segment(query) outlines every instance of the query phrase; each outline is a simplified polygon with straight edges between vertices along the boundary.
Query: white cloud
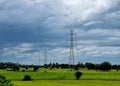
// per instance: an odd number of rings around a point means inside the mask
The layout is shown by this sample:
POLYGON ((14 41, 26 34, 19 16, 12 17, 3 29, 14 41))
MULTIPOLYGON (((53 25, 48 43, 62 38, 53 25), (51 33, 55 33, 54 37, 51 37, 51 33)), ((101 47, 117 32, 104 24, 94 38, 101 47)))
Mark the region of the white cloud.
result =
POLYGON ((82 48, 78 48, 78 56, 81 55, 79 56, 83 56, 96 57, 107 57, 116 56, 120 55, 120 47, 113 47, 109 46, 109 47, 100 46, 96 46, 92 45, 94 46, 83 46, 85 47, 78 46, 82 48))
POLYGON ((24 52, 32 50, 32 48, 33 44, 25 43, 21 43, 23 44, 20 44, 16 46, 12 46, 8 47, 10 46, 3 48, 2 53, 3 51, 3 56, 13 56, 20 57, 23 53, 24 55, 24 52))
POLYGON ((83 25, 85 26, 94 25, 102 23, 101 21, 92 21, 88 22, 85 24, 83 25))

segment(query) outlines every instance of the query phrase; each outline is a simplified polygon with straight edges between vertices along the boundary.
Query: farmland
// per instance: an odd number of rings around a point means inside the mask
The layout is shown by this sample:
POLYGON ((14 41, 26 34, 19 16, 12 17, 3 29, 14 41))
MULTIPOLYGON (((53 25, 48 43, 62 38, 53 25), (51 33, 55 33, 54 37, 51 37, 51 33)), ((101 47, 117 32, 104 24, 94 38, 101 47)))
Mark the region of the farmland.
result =
POLYGON ((17 72, 2 70, 1 69, 0 74, 4 75, 8 80, 11 80, 14 85, 21 86, 40 86, 38 85, 45 86, 56 86, 54 85, 61 86, 90 86, 118 86, 119 83, 120 85, 120 71, 117 72, 116 70, 112 70, 108 72, 99 71, 91 70, 80 70, 83 74, 83 76, 79 79, 81 80, 75 80, 75 74, 74 76, 75 71, 68 72, 67 69, 59 69, 47 70, 47 72, 44 72, 44 69, 39 69, 39 71, 35 72, 30 71, 24 72, 17 72), (22 81, 22 80, 24 77, 24 75, 30 75, 33 80, 31 81, 22 81))
POLYGON ((25 81, 27 82, 19 81, 14 81, 12 82, 18 86, 119 86, 120 82, 118 81, 109 81, 95 80, 83 80, 79 81, 73 80, 42 80, 38 81, 25 81))

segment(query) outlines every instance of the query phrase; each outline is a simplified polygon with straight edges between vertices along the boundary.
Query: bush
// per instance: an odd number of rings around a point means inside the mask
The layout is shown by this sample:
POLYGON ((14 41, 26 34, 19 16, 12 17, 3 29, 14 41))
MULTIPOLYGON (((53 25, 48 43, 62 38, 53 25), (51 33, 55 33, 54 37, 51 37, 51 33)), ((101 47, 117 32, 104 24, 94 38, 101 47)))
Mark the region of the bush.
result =
POLYGON ((13 86, 13 84, 11 84, 11 82, 7 80, 6 79, 4 76, 0 75, 0 86, 13 86))
POLYGON ((15 71, 19 71, 20 67, 19 66, 15 66, 11 68, 13 69, 11 70, 15 71))
POLYGON ((32 80, 31 77, 32 76, 26 75, 25 74, 23 81, 28 81, 32 80))
POLYGON ((38 66, 34 66, 33 69, 33 71, 36 71, 40 68, 38 66))
POLYGON ((76 79, 79 80, 79 79, 82 75, 82 72, 79 72, 79 71, 75 73, 76 79))
POLYGON ((23 72, 25 72, 24 68, 22 71, 23 72))

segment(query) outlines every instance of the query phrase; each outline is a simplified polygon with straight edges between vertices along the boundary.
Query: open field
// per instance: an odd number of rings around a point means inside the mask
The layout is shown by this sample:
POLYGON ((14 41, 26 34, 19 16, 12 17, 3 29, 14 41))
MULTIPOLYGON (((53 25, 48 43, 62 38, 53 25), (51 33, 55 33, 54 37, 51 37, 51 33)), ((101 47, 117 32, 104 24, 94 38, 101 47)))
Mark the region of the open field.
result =
POLYGON ((69 72, 65 69, 59 69, 51 70, 47 70, 47 72, 44 72, 41 68, 40 71, 36 72, 16 72, 1 70, 0 73, 1 74, 5 76, 7 76, 5 77, 13 82, 11 83, 13 83, 18 86, 56 86, 54 85, 59 86, 97 86, 95 85, 100 86, 118 86, 120 83, 120 71, 113 70, 109 72, 98 71, 92 70, 81 70, 82 73, 83 71, 83 76, 79 79, 81 80, 75 80, 75 76, 74 75, 75 71, 69 72), (30 75, 33 80, 34 81, 22 81, 22 80, 24 77, 24 75, 30 75))
POLYGON ((20 81, 13 81, 14 84, 18 86, 119 86, 120 85, 120 81, 110 81, 96 80, 38 80, 40 81, 36 80, 38 81, 34 80, 36 81, 24 81, 26 82, 20 81))

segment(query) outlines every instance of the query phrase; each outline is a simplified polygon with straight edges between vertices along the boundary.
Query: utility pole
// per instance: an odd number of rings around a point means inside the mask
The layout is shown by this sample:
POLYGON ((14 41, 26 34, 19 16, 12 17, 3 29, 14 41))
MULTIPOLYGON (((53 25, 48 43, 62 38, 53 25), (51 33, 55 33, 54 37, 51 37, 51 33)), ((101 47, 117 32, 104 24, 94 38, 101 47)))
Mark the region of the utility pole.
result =
POLYGON ((72 71, 70 70, 74 69, 74 32, 75 31, 71 30, 70 35, 70 48, 69 61, 69 70, 72 71))

